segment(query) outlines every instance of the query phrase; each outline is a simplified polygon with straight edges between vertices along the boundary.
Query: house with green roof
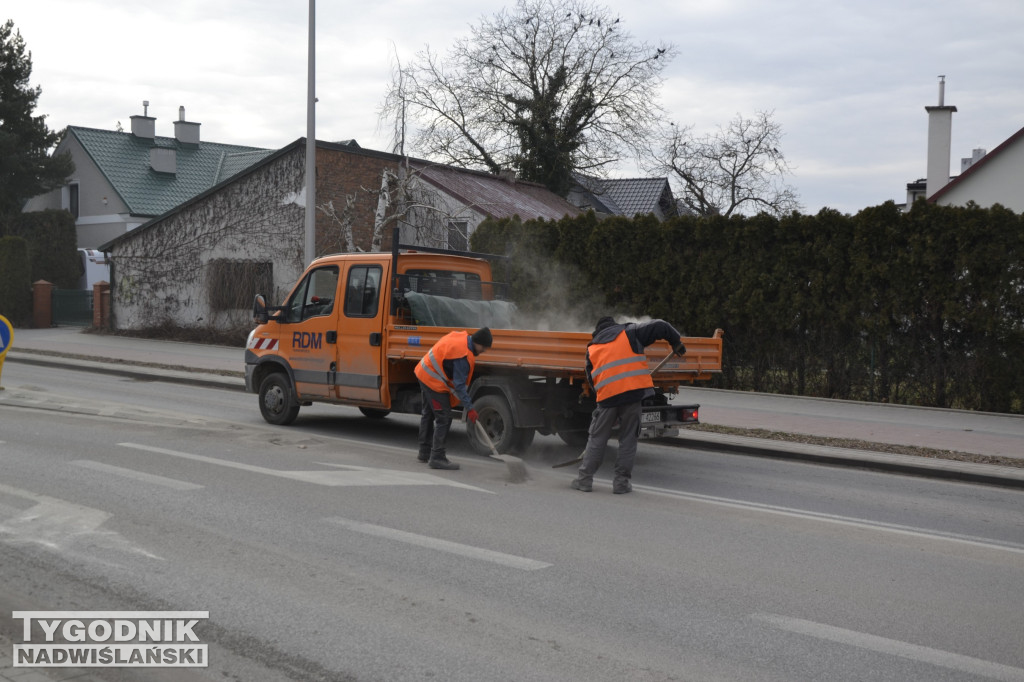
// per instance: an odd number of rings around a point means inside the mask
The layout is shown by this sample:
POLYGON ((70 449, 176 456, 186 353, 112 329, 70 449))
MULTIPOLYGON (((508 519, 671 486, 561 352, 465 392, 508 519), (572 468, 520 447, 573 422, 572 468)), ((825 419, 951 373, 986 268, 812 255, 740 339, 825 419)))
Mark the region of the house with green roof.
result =
POLYGON ((200 137, 200 123, 185 120, 184 107, 179 108, 179 120, 174 121, 174 137, 156 136, 156 118, 148 116, 148 102, 144 114, 131 116, 131 131, 127 132, 70 126, 54 153, 70 152, 76 169, 65 186, 29 200, 23 210, 67 209, 75 216, 78 248, 94 249, 187 201, 271 155, 275 150, 202 141, 200 137))

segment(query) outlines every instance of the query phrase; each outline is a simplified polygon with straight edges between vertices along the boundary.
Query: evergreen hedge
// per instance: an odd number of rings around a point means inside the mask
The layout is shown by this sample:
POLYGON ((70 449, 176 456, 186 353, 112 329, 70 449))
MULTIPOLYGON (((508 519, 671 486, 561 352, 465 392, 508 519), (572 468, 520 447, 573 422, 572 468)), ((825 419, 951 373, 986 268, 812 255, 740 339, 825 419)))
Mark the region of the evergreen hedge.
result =
POLYGON ((600 314, 643 315, 666 319, 688 334, 707 337, 720 327, 725 330, 725 364, 715 385, 732 389, 1004 412, 1024 413, 1024 218, 1002 207, 943 207, 918 201, 908 213, 891 201, 849 216, 827 208, 815 215, 682 217, 660 222, 651 217, 597 219, 591 214, 555 222, 506 220, 484 222, 473 235, 473 250, 510 254, 509 274, 517 303, 527 312, 561 305, 563 320, 585 306, 591 326, 600 314))
POLYGON ((17 214, 11 219, 8 229, 10 235, 23 237, 27 242, 29 249, 29 258, 31 262, 31 281, 45 280, 62 289, 75 289, 83 272, 83 265, 77 250, 77 237, 74 218, 69 211, 50 209, 42 211, 17 214))
POLYGON ((0 313, 16 326, 28 326, 32 313, 31 272, 29 262, 27 241, 19 237, 8 236, 0 238, 0 313))

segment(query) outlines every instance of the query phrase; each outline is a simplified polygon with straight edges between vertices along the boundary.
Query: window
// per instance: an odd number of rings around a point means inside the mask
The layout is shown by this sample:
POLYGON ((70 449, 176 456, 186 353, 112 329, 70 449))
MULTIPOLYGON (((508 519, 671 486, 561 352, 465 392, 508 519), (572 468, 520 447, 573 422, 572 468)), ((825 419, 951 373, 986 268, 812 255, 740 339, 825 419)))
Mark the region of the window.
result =
POLYGON ((336 294, 339 275, 339 268, 335 266, 326 266, 312 271, 300 284, 293 293, 291 298, 286 305, 286 322, 298 322, 312 317, 328 315, 333 311, 334 298, 336 294))
POLYGON ((468 251, 469 247, 468 234, 468 222, 464 221, 449 221, 447 224, 447 247, 449 250, 462 251, 468 251))
POLYGON ((78 220, 80 214, 79 203, 79 184, 75 183, 68 186, 68 209, 75 220, 78 220))
POLYGON ((349 271, 347 286, 344 312, 347 317, 375 317, 377 313, 382 273, 382 268, 378 264, 368 266, 352 266, 349 271))
POLYGON ((481 280, 478 274, 453 271, 440 270, 412 269, 406 272, 407 288, 413 291, 420 293, 444 296, 452 298, 464 298, 474 300, 482 300, 481 280))
POLYGON ((272 294, 273 286, 272 262, 238 261, 227 259, 216 259, 209 262, 207 269, 207 281, 210 305, 213 311, 224 311, 250 308, 256 293, 272 294))

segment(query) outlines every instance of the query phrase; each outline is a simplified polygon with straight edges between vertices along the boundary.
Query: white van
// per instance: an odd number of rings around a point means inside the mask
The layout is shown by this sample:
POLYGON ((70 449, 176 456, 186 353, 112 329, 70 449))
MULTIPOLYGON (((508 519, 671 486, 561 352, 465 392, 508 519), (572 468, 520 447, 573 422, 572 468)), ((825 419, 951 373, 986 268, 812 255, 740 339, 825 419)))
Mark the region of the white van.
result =
POLYGON ((109 260, 104 252, 94 249, 79 248, 78 251, 83 264, 83 274, 79 280, 78 289, 91 290, 95 283, 101 281, 110 281, 110 277, 109 260))

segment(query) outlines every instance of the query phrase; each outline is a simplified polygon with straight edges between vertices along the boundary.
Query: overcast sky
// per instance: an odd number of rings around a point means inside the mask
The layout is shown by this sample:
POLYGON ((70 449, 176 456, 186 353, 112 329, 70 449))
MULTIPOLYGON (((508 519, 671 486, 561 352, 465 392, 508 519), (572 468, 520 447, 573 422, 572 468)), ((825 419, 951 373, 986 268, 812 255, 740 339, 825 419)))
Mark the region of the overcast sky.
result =
MULTIPOLYGON (((671 0, 610 0, 604 3, 638 42, 676 44, 680 53, 667 70, 661 99, 672 120, 709 133, 736 115, 771 110, 784 132, 782 149, 795 171, 790 180, 808 214, 829 206, 849 214, 891 199, 904 201, 906 182, 926 176, 926 106, 938 104, 938 75, 946 75, 946 105, 954 105, 951 173, 975 147, 991 150, 1024 126, 1024 3, 1020 0, 671 0)), ((186 119, 200 123, 203 140, 276 149, 306 135, 308 0, 101 0, 11 0, 0 15, 0 20, 13 19, 33 56, 32 85, 43 87, 37 110, 55 131, 69 125, 107 129, 126 128, 148 99, 158 135, 172 136, 179 105, 186 106, 186 119)), ((426 45, 442 52, 481 18, 507 6, 500 0, 472 0, 352 2, 321 0, 317 4, 317 140, 355 139, 365 148, 386 149, 387 129, 378 127, 378 111, 389 76, 393 51, 406 63, 426 45)), ((617 177, 635 176, 635 169, 625 164, 617 177)))

